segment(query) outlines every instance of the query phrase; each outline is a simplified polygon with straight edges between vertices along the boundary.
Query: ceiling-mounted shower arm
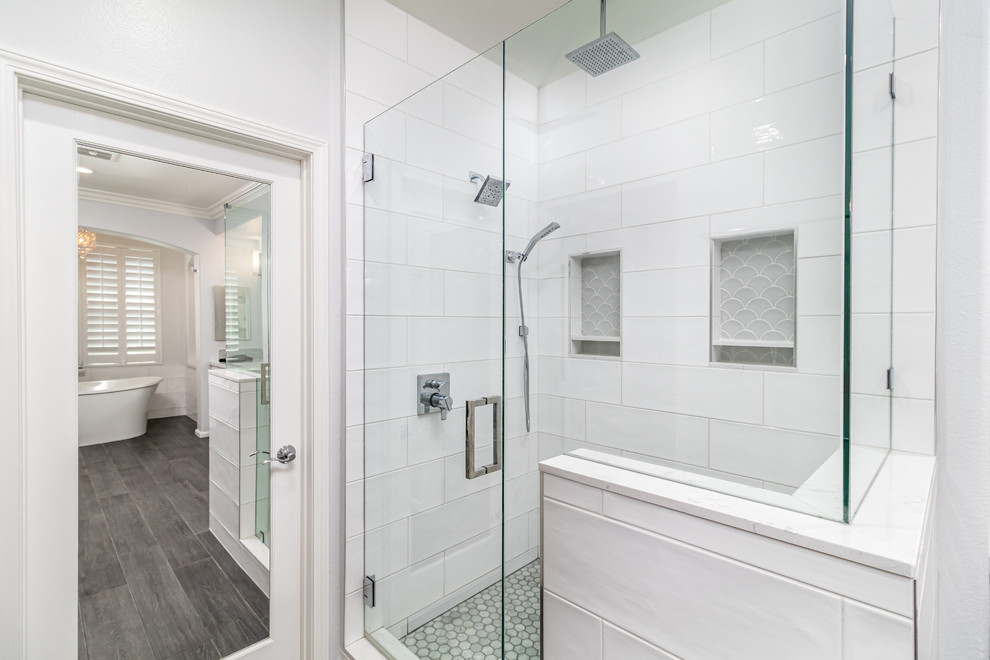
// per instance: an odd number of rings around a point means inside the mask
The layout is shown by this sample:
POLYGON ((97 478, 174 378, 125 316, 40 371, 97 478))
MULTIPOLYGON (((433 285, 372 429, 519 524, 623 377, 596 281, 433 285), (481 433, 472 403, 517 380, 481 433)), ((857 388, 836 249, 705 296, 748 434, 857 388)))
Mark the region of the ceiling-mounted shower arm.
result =
POLYGON ((601 0, 600 7, 600 38, 604 38, 606 35, 606 0, 601 0))

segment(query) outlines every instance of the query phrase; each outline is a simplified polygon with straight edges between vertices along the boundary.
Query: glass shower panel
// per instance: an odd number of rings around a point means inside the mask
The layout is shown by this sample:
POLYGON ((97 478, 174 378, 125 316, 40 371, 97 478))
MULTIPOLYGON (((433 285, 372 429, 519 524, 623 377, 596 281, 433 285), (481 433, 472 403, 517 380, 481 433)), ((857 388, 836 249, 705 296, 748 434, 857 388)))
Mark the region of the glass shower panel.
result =
MULTIPOLYGON (((762 10, 726 0, 699 0, 675 6, 620 0, 608 2, 607 33, 615 32, 635 55, 589 62, 583 54, 601 48, 600 2, 575 0, 506 41, 506 177, 513 181, 526 162, 510 150, 512 81, 536 99, 536 196, 528 209, 528 231, 513 230, 512 204, 506 205, 507 244, 555 222, 560 225, 536 248, 523 273, 539 291, 529 337, 538 459, 566 453, 831 519, 844 518, 844 362, 846 279, 845 177, 851 170, 847 146, 845 2, 771 4, 762 10)), ((522 343, 507 322, 507 420, 513 416, 511 361, 522 343)))
POLYGON ((242 429, 242 433, 253 433, 253 454, 248 458, 243 451, 240 475, 240 538, 257 554, 264 555, 270 547, 269 465, 262 463, 270 450, 269 417, 269 295, 270 185, 260 184, 225 206, 225 285, 224 290, 226 365, 228 369, 242 371, 256 379, 255 396, 255 419, 252 428, 242 429))
MULTIPOLYGON (((364 293, 364 401, 362 426, 364 454, 365 635, 391 657, 439 657, 452 651, 473 657, 502 657, 503 479, 516 443, 505 444, 502 360, 503 330, 503 80, 501 44, 365 124, 364 293)), ((536 184, 520 174, 511 187, 531 191, 536 184)))
POLYGON ((893 391, 897 381, 893 363, 893 334, 894 322, 892 299, 894 226, 894 207, 896 83, 895 61, 896 25, 892 2, 859 0, 855 5, 854 23, 865 27, 855 31, 850 115, 853 126, 848 147, 852 152, 851 201, 847 235, 851 243, 851 295, 848 299, 850 384, 845 419, 849 453, 847 464, 847 514, 850 518, 858 508, 891 447, 893 391))

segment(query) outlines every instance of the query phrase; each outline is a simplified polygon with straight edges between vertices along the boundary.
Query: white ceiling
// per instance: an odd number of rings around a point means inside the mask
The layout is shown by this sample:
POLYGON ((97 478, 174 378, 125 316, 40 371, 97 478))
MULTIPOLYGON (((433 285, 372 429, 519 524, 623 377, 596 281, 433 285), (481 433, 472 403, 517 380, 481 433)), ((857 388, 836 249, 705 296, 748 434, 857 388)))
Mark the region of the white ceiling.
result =
MULTIPOLYGON (((600 0, 572 0, 567 3, 555 0, 388 0, 394 5, 476 51, 481 53, 506 38, 506 64, 508 71, 539 87, 575 71, 577 67, 566 59, 563 55, 600 37, 600 0)), ((606 32, 615 32, 632 46, 725 2, 728 0, 608 0, 607 6, 606 32)))
POLYGON ((217 218, 223 216, 223 204, 257 183, 243 179, 130 155, 114 154, 114 162, 79 153, 78 165, 94 170, 92 174, 79 174, 80 197, 142 208, 146 208, 203 218, 217 218))

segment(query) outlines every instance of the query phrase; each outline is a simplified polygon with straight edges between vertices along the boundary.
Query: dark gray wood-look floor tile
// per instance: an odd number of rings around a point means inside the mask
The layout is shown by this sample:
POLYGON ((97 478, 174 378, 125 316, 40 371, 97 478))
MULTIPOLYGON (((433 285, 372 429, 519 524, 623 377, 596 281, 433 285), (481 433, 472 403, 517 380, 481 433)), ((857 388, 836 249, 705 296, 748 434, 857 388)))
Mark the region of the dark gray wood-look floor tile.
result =
POLYGON ((88 474, 84 472, 80 472, 78 485, 79 497, 78 514, 80 520, 98 515, 102 515, 102 510, 88 474))
POLYGON ((127 493, 127 489, 113 463, 109 459, 103 446, 99 444, 81 447, 80 452, 85 460, 88 474, 95 492, 98 498, 103 498, 127 493))
POLYGON ((225 550, 222 545, 209 530, 197 536, 219 566, 255 613, 262 621, 266 628, 270 609, 269 599, 247 574, 225 550))
POLYGON ((82 617, 82 610, 81 601, 79 601, 77 611, 78 616, 77 629, 77 660, 89 660, 88 652, 85 637, 84 627, 82 617))
POLYGON ((176 477, 174 476, 169 468, 169 462, 155 447, 147 443, 142 444, 137 441, 139 439, 133 439, 126 441, 129 447, 152 478, 157 485, 164 485, 176 481, 176 477))
POLYGON ((183 481, 187 482, 196 490, 202 493, 207 493, 209 486, 209 480, 208 471, 196 460, 187 456, 169 460, 169 466, 177 481, 183 481))
POLYGON ((202 467, 208 471, 209 465, 209 447, 208 442, 205 439, 197 441, 199 442, 191 448, 191 457, 195 459, 202 467))
POLYGON ((104 516, 100 514, 79 521, 78 590, 80 597, 96 594, 108 589, 125 585, 125 578, 112 542, 104 516))
POLYGON ((212 641, 222 655, 228 655, 268 637, 267 630, 214 560, 210 558, 175 570, 176 575, 202 619, 209 632, 212 641))
POLYGON ((199 615, 170 567, 162 550, 158 546, 120 557, 126 578, 152 647, 157 657, 166 658, 203 645, 210 639, 199 615))
POLYGON ((109 457, 119 472, 125 469, 137 467, 141 465, 135 453, 125 441, 118 441, 104 444, 104 447, 109 457))
POLYGON ((173 569, 188 565, 211 557, 210 553, 195 536, 189 536, 181 537, 169 543, 161 543, 161 547, 166 557, 173 569))
POLYGON ((162 487, 166 496, 192 531, 197 535, 209 529, 209 508, 207 495, 194 489, 186 482, 173 482, 162 487))
POLYGON ((80 599, 80 607, 83 628, 86 632, 89 655, 95 660, 154 660, 154 656, 140 616, 132 599, 131 593, 127 586, 122 586, 80 599))
POLYGON ((149 528, 130 494, 123 494, 105 498, 100 501, 110 531, 110 535, 119 556, 152 547, 159 544, 149 528))
POLYGON ((215 648, 212 643, 207 643, 195 649, 191 649, 171 657, 165 660, 217 660, 222 657, 220 653, 215 648))

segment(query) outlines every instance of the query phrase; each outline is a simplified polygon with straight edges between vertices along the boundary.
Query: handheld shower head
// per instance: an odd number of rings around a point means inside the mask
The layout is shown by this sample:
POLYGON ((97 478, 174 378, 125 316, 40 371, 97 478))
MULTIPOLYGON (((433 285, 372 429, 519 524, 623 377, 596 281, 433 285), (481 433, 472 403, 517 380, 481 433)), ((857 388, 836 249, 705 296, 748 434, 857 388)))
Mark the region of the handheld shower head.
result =
POLYGON ((521 262, 526 260, 538 242, 553 232, 560 228, 560 224, 555 222, 551 222, 532 237, 522 253, 511 250, 506 250, 506 260, 510 263, 520 262, 521 268, 521 262))

